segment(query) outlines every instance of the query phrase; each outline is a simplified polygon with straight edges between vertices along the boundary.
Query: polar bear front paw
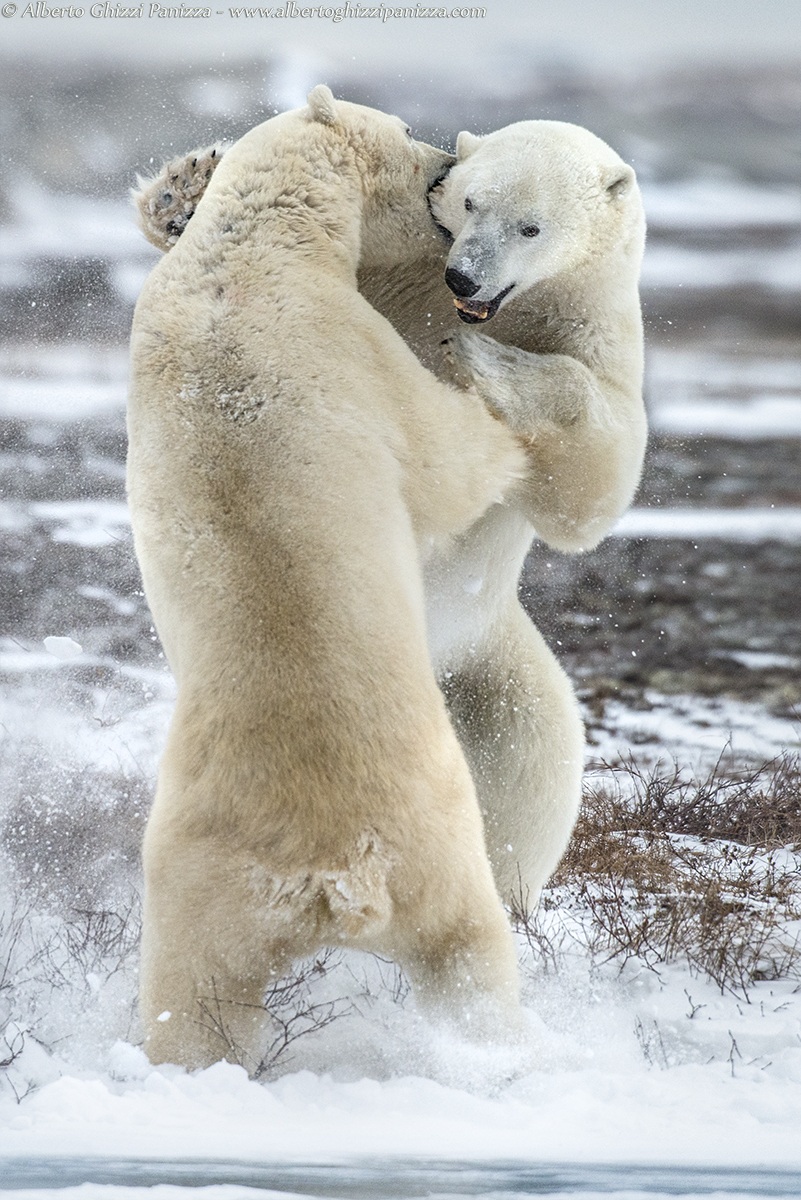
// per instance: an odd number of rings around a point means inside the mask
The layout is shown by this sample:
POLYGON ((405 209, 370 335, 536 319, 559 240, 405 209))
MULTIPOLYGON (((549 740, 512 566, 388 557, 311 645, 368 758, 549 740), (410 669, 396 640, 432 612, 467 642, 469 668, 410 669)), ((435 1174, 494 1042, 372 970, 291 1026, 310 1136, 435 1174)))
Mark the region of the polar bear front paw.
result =
POLYGON ((167 251, 177 242, 195 211, 227 147, 223 144, 216 144, 176 158, 164 165, 158 175, 149 179, 138 177, 138 188, 132 190, 132 197, 137 208, 140 227, 148 240, 159 249, 167 251))
POLYGON ((531 376, 539 367, 539 356, 503 344, 484 334, 471 331, 456 330, 448 338, 447 351, 459 372, 473 384, 490 410, 517 431, 522 432, 529 425, 533 398, 532 387, 536 381, 531 376))

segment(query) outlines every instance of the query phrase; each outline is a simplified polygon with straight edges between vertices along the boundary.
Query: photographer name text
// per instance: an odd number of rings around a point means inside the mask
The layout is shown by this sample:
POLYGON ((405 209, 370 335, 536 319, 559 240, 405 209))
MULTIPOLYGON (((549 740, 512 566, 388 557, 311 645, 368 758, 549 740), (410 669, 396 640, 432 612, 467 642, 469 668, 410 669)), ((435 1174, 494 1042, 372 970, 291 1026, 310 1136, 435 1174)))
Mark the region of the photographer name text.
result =
POLYGON ((431 18, 480 18, 486 16, 486 8, 455 8, 433 7, 420 5, 397 7, 381 4, 374 6, 347 3, 336 6, 299 6, 292 0, 276 8, 249 7, 220 9, 185 4, 169 5, 155 1, 128 6, 106 0, 87 6, 67 5, 53 6, 42 0, 34 0, 23 7, 16 3, 5 3, 0 9, 2 16, 40 20, 93 18, 98 19, 207 19, 214 15, 246 19, 327 19, 335 22, 355 18, 377 19, 381 20, 431 18))

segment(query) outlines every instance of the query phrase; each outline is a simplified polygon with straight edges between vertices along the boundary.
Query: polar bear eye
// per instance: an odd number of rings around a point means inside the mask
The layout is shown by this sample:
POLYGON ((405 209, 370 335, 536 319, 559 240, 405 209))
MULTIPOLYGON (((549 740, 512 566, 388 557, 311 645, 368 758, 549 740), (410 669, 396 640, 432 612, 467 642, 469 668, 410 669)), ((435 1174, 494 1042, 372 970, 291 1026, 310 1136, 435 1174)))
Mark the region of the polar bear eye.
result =
POLYGON ((466 197, 464 201, 464 207, 467 212, 472 212, 474 207, 473 203, 471 199, 466 197))
POLYGON ((528 238, 532 238, 538 236, 540 232, 540 228, 537 224, 533 223, 521 227, 520 231, 521 235, 528 238))

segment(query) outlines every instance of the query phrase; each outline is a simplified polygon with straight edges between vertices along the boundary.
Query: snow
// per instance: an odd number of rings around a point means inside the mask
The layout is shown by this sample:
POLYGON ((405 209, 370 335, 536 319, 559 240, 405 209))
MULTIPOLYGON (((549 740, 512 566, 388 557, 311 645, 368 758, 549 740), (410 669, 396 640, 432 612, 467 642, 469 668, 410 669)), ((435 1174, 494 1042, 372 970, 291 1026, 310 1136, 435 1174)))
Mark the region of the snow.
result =
POLYGON ((669 183, 644 183, 641 189, 649 227, 676 231, 684 229, 739 230, 751 228, 782 227, 801 229, 801 191, 797 188, 777 188, 749 184, 737 179, 702 178, 669 183))
POLYGON ((790 246, 777 248, 763 248, 757 253, 747 246, 714 250, 660 245, 657 241, 649 244, 643 263, 641 281, 643 288, 692 288, 700 290, 749 286, 759 286, 778 292, 798 293, 799 285, 798 261, 801 254, 801 240, 790 246))
POLYGON ((756 508, 698 508, 689 507, 671 508, 633 508, 623 515, 612 532, 612 536, 686 539, 694 542, 707 538, 719 538, 732 541, 751 542, 774 540, 795 543, 801 541, 801 508, 791 506, 756 508))
MULTIPOLYGON (((770 539, 793 543, 801 542, 801 508, 786 506, 723 508, 712 509, 684 506, 672 508, 634 507, 622 516, 611 532, 611 536, 685 539, 693 542, 707 538, 749 542, 756 542, 770 539)), ((97 500, 50 502, 0 502, 0 529, 20 533, 41 523, 47 526, 52 540, 57 543, 68 543, 88 547, 98 547, 130 538, 130 520, 126 504, 121 501, 97 500)), ((465 591, 480 591, 481 581, 470 581, 465 591)))
POLYGON ((10 343, 0 348, 0 411, 4 416, 31 421, 68 422, 124 412, 126 402, 128 367, 128 353, 125 347, 106 347, 88 343, 74 342, 67 345, 30 345, 23 343, 10 343))
POLYGON ((87 547, 100 547, 116 540, 130 537, 130 520, 126 503, 121 501, 101 500, 77 500, 22 503, 10 501, 0 502, 0 528, 20 533, 32 528, 39 522, 49 527, 50 536, 55 543, 70 543, 87 547))
POLYGON ((385 1079, 345 1079, 311 1070, 295 1071, 268 1085, 250 1082, 242 1068, 222 1063, 190 1076, 174 1068, 153 1069, 134 1047, 115 1043, 106 1053, 105 1071, 66 1076, 46 1084, 21 1107, 6 1109, 3 1157, 92 1155, 100 1145, 110 1157, 225 1158, 264 1162, 343 1163, 365 1157, 539 1161, 799 1164, 801 1151, 795 1135, 801 1124, 801 1046, 792 1047, 801 1007, 790 986, 761 986, 752 1005, 744 1007, 693 984, 690 1004, 678 978, 661 988, 647 978, 615 991, 607 982, 597 1000, 565 991, 560 999, 576 1007, 562 1028, 539 1028, 541 1066, 497 1085, 491 1051, 444 1042, 442 1054, 460 1050, 472 1064, 467 1078, 451 1084, 409 1073, 385 1079), (660 1026, 668 1060, 655 1069, 642 1061, 633 1031, 638 1013, 641 1021, 660 1026), (730 1063, 732 1038, 743 1058, 730 1063), (706 1006, 692 1019, 686 1013, 698 1003, 706 1006))
POLYGON ((56 658, 62 660, 70 660, 78 656, 82 653, 82 647, 70 637, 52 635, 43 639, 43 643, 47 652, 56 658))
MULTIPOLYGON (((152 1068, 139 1047, 118 1036, 135 984, 135 973, 87 976, 84 989, 62 990, 61 1003, 49 1019, 56 1046, 50 1055, 29 1040, 18 1073, 39 1086, 19 1104, 11 1094, 0 1095, 0 1162, 31 1157, 220 1161, 261 1164, 341 1164, 430 1160, 455 1164, 655 1163, 801 1167, 801 994, 792 980, 756 983, 746 998, 721 991, 679 966, 653 971, 595 960, 578 946, 567 952, 557 974, 532 964, 521 945, 529 1036, 520 1048, 477 1046, 422 1022, 410 999, 394 1000, 381 966, 367 956, 345 955, 324 982, 324 996, 352 996, 355 1005, 326 1029, 298 1042, 281 1078, 256 1084, 238 1067, 221 1063, 192 1075, 173 1067, 152 1068)), ((165 672, 121 668, 145 688, 142 703, 111 724, 98 725, 91 713, 71 711, 51 684, 48 703, 36 683, 40 660, 27 663, 32 685, 0 719, 5 736, 39 737, 48 754, 110 770, 124 762, 152 778, 172 703, 173 685, 165 672)), ((753 705, 653 694, 654 712, 631 714, 611 701, 608 713, 614 731, 600 750, 610 756, 651 733, 655 755, 667 743, 686 761, 691 752, 708 759, 720 753, 722 729, 731 729, 735 751, 765 753, 799 740, 791 723, 756 714, 753 705)), ((126 1189, 74 1189, 75 1199, 125 1200, 126 1189)), ((49 658, 57 672, 69 671, 70 663, 49 658)), ((241 1187, 219 1195, 246 1196, 241 1187)), ((55 1200, 47 1189, 30 1194, 55 1200)), ((464 1194, 453 1183, 447 1196, 464 1194)))
POLYGON ((7 1102, 0 1109, 4 1125, 1 1157, 90 1156, 99 1151, 114 1158, 222 1159, 264 1163, 345 1163, 369 1158, 533 1162, 799 1165, 801 1161, 801 1047, 796 1039, 801 1003, 790 984, 758 985, 749 1006, 720 995, 697 980, 689 984, 678 971, 661 982, 644 974, 626 981, 546 980, 540 1003, 548 1012, 548 1021, 537 1020, 532 1045, 521 1057, 540 1061, 516 1068, 508 1051, 479 1048, 430 1035, 428 1074, 404 1073, 400 1061, 393 1077, 360 1078, 358 1056, 345 1077, 319 1068, 294 1071, 267 1085, 250 1082, 242 1068, 222 1063, 190 1076, 171 1066, 154 1070, 137 1048, 117 1042, 106 1050, 100 1069, 69 1073, 44 1085, 20 1106, 7 1102), (653 1053, 663 1060, 648 1066, 640 1045, 656 1029, 653 1053), (451 1081, 436 1078, 436 1055, 450 1063, 451 1081))
POLYGON ((158 253, 146 243, 134 220, 132 203, 114 199, 65 195, 60 195, 54 207, 51 194, 32 182, 16 184, 11 192, 10 201, 14 216, 11 221, 0 225, 0 270, 9 270, 18 262, 40 257, 62 257, 67 246, 71 257, 78 258, 113 260, 131 258, 151 263, 157 261, 158 253))
POLYGON ((16 379, 12 381, 0 378, 0 405, 7 416, 29 418, 35 416, 51 419, 72 420, 102 415, 124 409, 126 400, 126 383, 109 383, 85 381, 79 384, 55 383, 43 380, 16 379))
MULTIPOLYGON (((665 747, 670 747, 669 756, 697 768, 709 767, 718 759, 725 745, 732 754, 741 758, 759 760, 779 755, 783 750, 801 747, 801 732, 797 722, 777 717, 752 704, 728 697, 706 697, 682 694, 665 696, 646 689, 643 697, 649 708, 634 711, 618 701, 608 700, 605 712, 605 728, 595 732, 592 748, 593 758, 611 762, 615 761, 624 745, 636 746, 638 760, 651 763, 666 759, 665 747)), ((762 656, 749 656, 756 666, 762 656)))
POLYGON ((679 345, 649 344, 647 348, 648 380, 654 382, 655 399, 660 406, 666 402, 671 403, 677 396, 687 401, 700 388, 723 398, 744 395, 769 387, 772 393, 801 397, 801 361, 795 353, 770 357, 757 353, 748 353, 746 347, 738 353, 736 347, 725 350, 702 343, 688 346, 679 345))
POLYGON ((685 404, 675 403, 656 412, 651 421, 651 428, 656 432, 677 436, 716 437, 745 440, 757 438, 801 438, 801 399, 779 395, 762 395, 740 403, 733 402, 696 400, 685 404))

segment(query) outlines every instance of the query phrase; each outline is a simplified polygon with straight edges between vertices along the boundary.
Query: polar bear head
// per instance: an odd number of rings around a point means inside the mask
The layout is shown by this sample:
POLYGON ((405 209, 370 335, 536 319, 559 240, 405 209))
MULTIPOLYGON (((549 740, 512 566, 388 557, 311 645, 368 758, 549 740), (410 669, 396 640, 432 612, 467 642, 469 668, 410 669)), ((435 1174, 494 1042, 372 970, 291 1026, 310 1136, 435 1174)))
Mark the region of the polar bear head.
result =
POLYGON ((563 122, 531 120, 517 123, 483 137, 461 132, 457 141, 457 163, 444 180, 431 191, 430 204, 435 220, 452 241, 445 276, 460 318, 469 323, 487 321, 506 303, 537 283, 604 263, 630 245, 635 253, 640 254, 644 228, 641 202, 633 170, 610 147, 586 129, 563 122))
POLYGON ((141 228, 150 242, 164 252, 171 249, 185 231, 225 158, 224 176, 234 173, 239 187, 242 183, 244 166, 264 150, 302 168, 296 202, 304 197, 311 207, 321 207, 321 188, 314 189, 315 179, 303 181, 312 149, 311 174, 324 184, 323 174, 338 174, 343 200, 349 180, 358 182, 358 214, 361 218, 360 251, 362 260, 373 268, 418 256, 420 240, 441 242, 427 205, 427 194, 455 161, 451 154, 414 140, 404 120, 373 109, 335 99, 325 84, 311 90, 306 108, 286 113, 257 127, 232 147, 218 143, 169 160, 153 178, 138 177, 138 187, 131 192, 141 228))
POLYGON ((317 85, 308 96, 307 120, 324 128, 329 162, 340 172, 344 189, 349 174, 357 178, 361 195, 360 265, 375 269, 417 259, 422 242, 441 243, 428 204, 428 195, 455 161, 451 154, 414 139, 411 128, 400 118, 362 105, 336 100, 326 85, 317 85))

